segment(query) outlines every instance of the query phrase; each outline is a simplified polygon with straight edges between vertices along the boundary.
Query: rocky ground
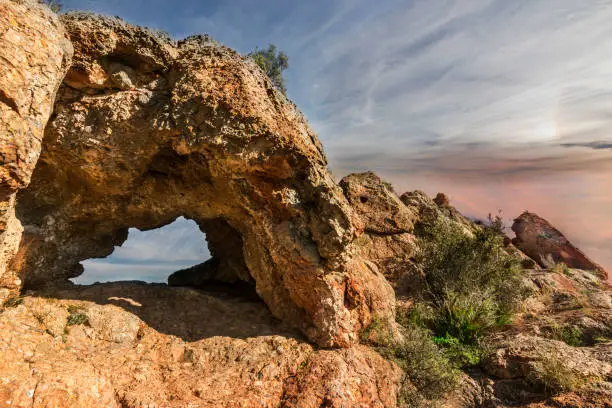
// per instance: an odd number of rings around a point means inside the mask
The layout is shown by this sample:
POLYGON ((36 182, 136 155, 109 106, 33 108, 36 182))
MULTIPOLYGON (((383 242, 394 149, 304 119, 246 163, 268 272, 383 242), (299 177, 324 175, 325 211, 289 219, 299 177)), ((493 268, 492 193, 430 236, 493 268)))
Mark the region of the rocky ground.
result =
POLYGON ((25 295, 6 304, 0 313, 0 407, 247 407, 394 406, 396 395, 396 385, 400 374, 396 368, 367 347, 362 346, 345 350, 319 350, 304 339, 303 335, 274 318, 257 297, 131 282, 69 287, 25 295))
MULTIPOLYGON (((208 291, 135 282, 119 282, 86 286, 66 286, 27 293, 6 303, 0 311, 0 407, 369 407, 395 407, 402 375, 399 368, 365 345, 346 349, 320 349, 307 341, 301 333, 274 318, 251 288, 219 285, 208 291)), ((457 390, 438 403, 444 407, 607 407, 612 399, 612 319, 609 289, 590 273, 574 269, 565 271, 535 270, 528 275, 536 290, 512 326, 492 335, 490 358, 480 366, 466 371, 457 390), (531 386, 530 380, 542 374, 545 364, 552 364, 551 369, 581 383, 578 391, 549 396, 540 388, 531 386)))

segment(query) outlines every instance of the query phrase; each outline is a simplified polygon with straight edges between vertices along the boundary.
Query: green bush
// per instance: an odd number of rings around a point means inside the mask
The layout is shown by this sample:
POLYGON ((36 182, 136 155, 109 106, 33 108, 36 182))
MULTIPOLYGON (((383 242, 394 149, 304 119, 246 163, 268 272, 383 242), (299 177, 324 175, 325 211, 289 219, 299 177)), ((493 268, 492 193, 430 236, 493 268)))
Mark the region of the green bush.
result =
POLYGON ((422 266, 425 275, 426 291, 422 299, 430 310, 429 316, 415 318, 416 322, 431 328, 440 337, 456 338, 460 343, 475 345, 483 334, 492 328, 508 323, 512 314, 516 311, 527 294, 523 282, 523 273, 518 259, 508 254, 504 249, 499 216, 490 227, 484 226, 476 229, 471 233, 464 230, 460 225, 440 219, 424 228, 420 240, 421 253, 416 261, 422 266))
POLYGON ((60 1, 56 0, 39 0, 39 3, 47 5, 53 12, 57 13, 61 11, 63 7, 62 3, 60 1))
POLYGON ((284 82, 283 71, 288 68, 288 56, 282 51, 277 52, 277 47, 271 43, 267 49, 261 49, 257 48, 248 55, 263 71, 268 76, 275 87, 284 94, 286 94, 286 90, 284 82))

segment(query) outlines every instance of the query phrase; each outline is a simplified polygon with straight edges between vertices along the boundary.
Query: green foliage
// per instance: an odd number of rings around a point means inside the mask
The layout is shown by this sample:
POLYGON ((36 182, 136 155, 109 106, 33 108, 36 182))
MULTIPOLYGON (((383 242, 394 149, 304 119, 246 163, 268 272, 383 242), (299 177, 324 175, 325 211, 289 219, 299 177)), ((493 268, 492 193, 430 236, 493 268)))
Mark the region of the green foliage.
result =
POLYGON ((456 338, 447 335, 443 337, 433 337, 434 343, 443 348, 445 354, 454 366, 458 368, 477 366, 481 361, 484 356, 484 352, 480 345, 463 344, 456 338))
POLYGON ((77 325, 89 325, 88 316, 84 313, 80 307, 74 305, 70 305, 67 309, 69 314, 68 319, 67 317, 66 327, 77 325))
POLYGON ((475 345, 485 332, 495 327, 508 323, 512 314, 516 311, 527 294, 523 282, 523 274, 519 260, 504 251, 501 218, 496 217, 491 226, 477 229, 471 235, 459 225, 441 220, 435 222, 424 229, 421 241, 422 252, 417 261, 423 268, 427 288, 424 300, 431 310, 429 316, 421 319, 419 323, 433 329, 437 336, 457 339, 460 343, 475 345))
POLYGON ((282 51, 277 51, 276 45, 270 44, 267 49, 261 49, 257 48, 248 55, 267 75, 270 79, 275 87, 284 94, 286 94, 286 90, 284 82, 283 71, 288 68, 288 56, 282 51))
POLYGON ((569 345, 575 347, 583 346, 584 344, 583 337, 584 339, 584 334, 581 328, 577 326, 569 325, 565 325, 563 326, 553 326, 548 329, 549 337, 555 340, 559 340, 564 342, 569 345))
POLYGON ((53 12, 57 13, 61 11, 63 7, 62 3, 60 1, 56 0, 39 0, 39 3, 47 5, 53 12))
POLYGON ((10 297, 12 298, 8 298, 3 304, 4 307, 7 308, 11 308, 16 307, 20 305, 24 302, 23 298, 19 297, 10 297))

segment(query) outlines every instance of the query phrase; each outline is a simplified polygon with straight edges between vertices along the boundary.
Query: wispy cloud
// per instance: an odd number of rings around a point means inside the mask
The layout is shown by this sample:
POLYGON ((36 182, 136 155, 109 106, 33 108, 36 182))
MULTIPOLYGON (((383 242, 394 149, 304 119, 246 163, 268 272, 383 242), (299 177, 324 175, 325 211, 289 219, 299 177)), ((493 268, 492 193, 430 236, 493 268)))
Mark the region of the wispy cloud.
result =
MULTIPOLYGON (((290 55, 290 69, 286 72, 289 95, 307 115, 326 147, 331 167, 338 173, 369 169, 381 172, 406 189, 416 188, 450 190, 464 203, 466 211, 483 213, 488 206, 538 208, 542 215, 563 223, 562 210, 570 213, 576 228, 568 224, 571 234, 586 243, 589 235, 607 243, 603 229, 612 229, 612 216, 595 219, 578 210, 588 205, 603 205, 597 194, 604 195, 599 177, 610 178, 612 132, 612 4, 609 0, 378 0, 342 0, 299 2, 272 0, 201 1, 185 0, 178 4, 164 0, 64 0, 67 7, 85 8, 123 17, 132 22, 162 28, 178 37, 205 31, 242 53, 273 42, 290 55), (590 202, 581 197, 564 195, 569 180, 579 180, 581 184, 573 186, 587 195, 587 187, 601 189, 588 194, 590 202), (550 196, 545 201, 539 196, 545 189, 550 196), (577 225, 590 232, 579 235, 577 225), (554 188, 546 188, 547 183, 556 183, 554 188)), ((612 268, 612 253, 608 250, 604 262, 612 268)))

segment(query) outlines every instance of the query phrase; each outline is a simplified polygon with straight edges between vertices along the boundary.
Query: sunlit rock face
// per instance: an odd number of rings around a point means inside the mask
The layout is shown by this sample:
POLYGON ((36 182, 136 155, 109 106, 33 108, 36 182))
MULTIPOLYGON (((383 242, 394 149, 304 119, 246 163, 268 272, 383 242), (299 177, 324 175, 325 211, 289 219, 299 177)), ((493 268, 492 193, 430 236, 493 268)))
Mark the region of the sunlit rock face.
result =
POLYGON ((72 46, 61 24, 55 14, 34 0, 18 1, 0 0, 0 129, 0 301, 6 298, 20 286, 19 278, 6 270, 6 265, 17 248, 22 230, 20 223, 14 216, 14 198, 16 191, 28 185, 32 172, 40 154, 43 131, 51 113, 56 92, 69 65, 72 54, 72 46))
POLYGON ((83 271, 79 261, 108 255, 126 240, 128 228, 151 229, 166 225, 180 216, 195 220, 211 242, 221 242, 229 230, 235 238, 233 248, 218 248, 217 260, 231 279, 254 280, 257 292, 275 316, 300 328, 311 340, 323 345, 349 345, 357 340, 359 330, 371 321, 374 309, 380 319, 392 320, 394 302, 393 291, 375 266, 354 255, 355 218, 351 207, 326 170, 327 163, 319 141, 295 106, 272 87, 266 76, 250 61, 205 37, 192 37, 177 43, 116 19, 86 14, 70 14, 61 17, 75 49, 74 61, 58 94, 54 116, 46 128, 44 146, 30 186, 18 196, 17 213, 26 230, 12 267, 28 288, 76 277, 83 271))

